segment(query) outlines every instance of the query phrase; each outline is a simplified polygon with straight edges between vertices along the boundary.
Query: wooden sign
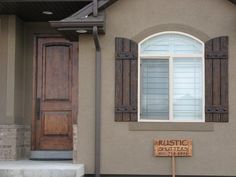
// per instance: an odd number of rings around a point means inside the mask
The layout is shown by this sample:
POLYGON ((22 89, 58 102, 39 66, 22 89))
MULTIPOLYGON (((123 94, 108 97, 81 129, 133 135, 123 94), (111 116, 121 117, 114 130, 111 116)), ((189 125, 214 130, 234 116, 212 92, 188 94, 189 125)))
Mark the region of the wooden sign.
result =
POLYGON ((160 139, 158 140, 154 140, 154 155, 156 156, 169 157, 167 156, 184 157, 191 157, 192 155, 192 140, 188 139, 160 139))

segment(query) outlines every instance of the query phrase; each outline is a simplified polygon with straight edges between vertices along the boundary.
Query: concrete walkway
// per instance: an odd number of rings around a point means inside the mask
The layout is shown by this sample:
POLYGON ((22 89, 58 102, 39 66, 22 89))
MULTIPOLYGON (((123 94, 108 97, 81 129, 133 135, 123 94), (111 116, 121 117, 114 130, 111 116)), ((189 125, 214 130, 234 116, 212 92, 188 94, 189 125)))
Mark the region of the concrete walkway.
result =
POLYGON ((0 177, 82 177, 84 174, 84 165, 82 164, 72 164, 72 161, 37 161, 25 160, 21 160, 19 161, 0 161, 0 177))

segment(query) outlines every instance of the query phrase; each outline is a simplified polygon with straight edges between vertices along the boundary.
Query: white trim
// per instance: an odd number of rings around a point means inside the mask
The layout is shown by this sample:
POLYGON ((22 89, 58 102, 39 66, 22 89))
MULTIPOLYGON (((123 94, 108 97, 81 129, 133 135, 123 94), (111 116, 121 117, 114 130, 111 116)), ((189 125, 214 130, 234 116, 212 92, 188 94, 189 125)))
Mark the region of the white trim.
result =
POLYGON ((205 47, 204 42, 197 38, 191 35, 182 32, 174 31, 164 31, 166 32, 162 32, 151 35, 139 42, 138 47, 138 98, 138 122, 205 122, 205 58, 204 60, 205 47), (200 120, 173 120, 173 58, 180 58, 178 57, 185 58, 202 58, 202 109, 202 119, 200 120), (141 61, 140 63, 141 58, 144 59, 169 59, 169 110, 169 120, 156 120, 144 119, 140 119, 141 107, 141 102, 140 89, 141 91, 140 82, 140 67, 141 61), (141 44, 147 40, 149 39, 164 34, 180 34, 191 38, 197 41, 202 44, 202 54, 184 54, 180 55, 180 54, 160 55, 152 55, 142 54, 141 56, 141 44))
POLYGON ((174 118, 173 120, 173 59, 172 55, 169 59, 169 75, 168 73, 169 77, 169 88, 168 86, 169 90, 169 102, 168 100, 169 106, 169 121, 173 122, 174 118))
POLYGON ((201 119, 203 120, 183 120, 185 119, 181 120, 171 120, 173 121, 167 120, 159 120, 145 119, 139 119, 138 122, 205 122, 205 120, 201 119))
POLYGON ((170 56, 174 58, 184 57, 185 58, 195 58, 202 57, 202 54, 191 54, 193 55, 189 54, 180 54, 164 55, 151 55, 143 54, 141 55, 140 53, 140 58, 146 59, 144 58, 150 59, 154 58, 154 59, 158 58, 163 59, 169 59, 170 56))
POLYGON ((151 35, 147 37, 141 41, 139 43, 139 48, 140 50, 140 45, 146 41, 147 40, 156 36, 162 35, 165 34, 178 34, 189 37, 197 41, 203 45, 204 45, 204 42, 197 38, 189 34, 181 32, 175 31, 164 31, 166 32, 162 32, 151 35))

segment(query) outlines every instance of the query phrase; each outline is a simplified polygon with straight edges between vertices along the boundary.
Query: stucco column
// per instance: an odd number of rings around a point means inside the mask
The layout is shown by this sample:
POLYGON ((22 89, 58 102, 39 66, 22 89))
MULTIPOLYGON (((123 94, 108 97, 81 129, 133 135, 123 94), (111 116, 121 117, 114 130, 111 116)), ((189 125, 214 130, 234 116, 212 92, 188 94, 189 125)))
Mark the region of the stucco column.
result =
POLYGON ((20 159, 24 157, 29 148, 30 131, 29 127, 24 126, 22 120, 23 115, 24 81, 24 49, 23 42, 24 32, 22 23, 16 16, 10 15, 12 16, 0 16, 0 82, 0 160, 11 160, 20 159))
POLYGON ((10 16, 0 16, 0 36, 1 40, 0 45, 0 62, 1 66, 0 71, 0 124, 10 124, 21 123, 21 118, 23 115, 23 62, 24 64, 23 55, 23 28, 19 19, 15 18, 17 17, 12 15, 10 16))

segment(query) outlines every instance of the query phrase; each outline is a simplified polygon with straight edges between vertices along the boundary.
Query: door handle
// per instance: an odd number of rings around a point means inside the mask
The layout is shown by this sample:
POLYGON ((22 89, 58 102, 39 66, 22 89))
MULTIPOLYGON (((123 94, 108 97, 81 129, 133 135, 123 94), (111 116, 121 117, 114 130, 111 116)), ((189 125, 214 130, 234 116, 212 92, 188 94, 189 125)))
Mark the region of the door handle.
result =
POLYGON ((40 114, 41 104, 41 100, 42 99, 38 98, 36 100, 36 115, 38 120, 40 120, 40 114))

